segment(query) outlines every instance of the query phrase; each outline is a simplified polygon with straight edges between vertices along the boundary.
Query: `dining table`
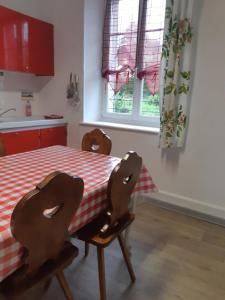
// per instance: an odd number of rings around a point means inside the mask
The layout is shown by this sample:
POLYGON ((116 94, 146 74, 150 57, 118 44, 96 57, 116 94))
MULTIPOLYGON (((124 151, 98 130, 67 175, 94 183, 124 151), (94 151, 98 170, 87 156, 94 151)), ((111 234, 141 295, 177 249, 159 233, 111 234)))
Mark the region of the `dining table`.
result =
MULTIPOLYGON (((74 216, 69 228, 69 234, 74 233, 98 216, 107 206, 107 186, 110 174, 115 166, 120 162, 121 158, 94 153, 63 146, 53 146, 49 147, 22 153, 0 157, 0 281, 1 281, 21 266, 23 250, 22 246, 16 241, 11 232, 10 222, 12 213, 16 205, 22 198, 27 193, 35 188, 46 176, 55 171, 59 171, 64 172, 72 176, 80 176, 84 181, 84 194, 79 208, 74 216)), ((142 193, 148 193, 156 191, 156 187, 152 179, 147 168, 143 164, 139 179, 135 187, 132 195, 136 197, 142 193)))

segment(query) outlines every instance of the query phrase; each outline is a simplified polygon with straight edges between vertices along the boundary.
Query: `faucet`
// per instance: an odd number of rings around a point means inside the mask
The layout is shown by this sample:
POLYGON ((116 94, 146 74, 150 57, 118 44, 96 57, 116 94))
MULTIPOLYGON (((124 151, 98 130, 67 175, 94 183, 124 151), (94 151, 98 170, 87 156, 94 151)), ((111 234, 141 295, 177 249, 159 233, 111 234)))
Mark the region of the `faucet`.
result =
POLYGON ((1 113, 0 112, 0 117, 1 117, 6 113, 10 111, 16 111, 16 108, 11 108, 9 109, 8 109, 4 111, 1 113))

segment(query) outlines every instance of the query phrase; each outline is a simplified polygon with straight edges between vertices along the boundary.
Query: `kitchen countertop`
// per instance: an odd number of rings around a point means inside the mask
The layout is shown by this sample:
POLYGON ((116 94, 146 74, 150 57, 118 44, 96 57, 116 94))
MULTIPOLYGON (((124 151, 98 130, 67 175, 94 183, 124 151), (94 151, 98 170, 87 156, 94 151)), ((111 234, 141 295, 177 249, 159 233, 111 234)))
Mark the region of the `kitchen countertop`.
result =
POLYGON ((44 119, 44 117, 42 116, 33 116, 31 117, 0 117, 0 130, 15 129, 22 129, 28 127, 49 127, 52 125, 58 126, 64 124, 68 123, 67 122, 64 118, 62 119, 44 119))

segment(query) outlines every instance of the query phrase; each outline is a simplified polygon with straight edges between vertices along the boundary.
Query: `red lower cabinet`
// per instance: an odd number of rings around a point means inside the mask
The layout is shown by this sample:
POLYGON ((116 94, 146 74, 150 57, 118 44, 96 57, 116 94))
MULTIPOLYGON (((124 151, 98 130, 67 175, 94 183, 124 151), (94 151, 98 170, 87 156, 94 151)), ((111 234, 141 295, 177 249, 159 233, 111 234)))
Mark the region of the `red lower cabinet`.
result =
POLYGON ((41 129, 40 132, 40 146, 41 148, 56 145, 61 145, 66 146, 67 144, 67 130, 66 126, 60 126, 62 127, 47 128, 41 129))
POLYGON ((37 149, 51 146, 56 145, 60 145, 67 146, 67 126, 61 126, 59 127, 46 128, 40 129, 30 130, 10 132, 0 132, 0 136, 4 143, 6 148, 6 155, 14 154, 33 150, 37 149))
POLYGON ((12 154, 14 154, 22 152, 29 151, 40 148, 40 137, 39 130, 31 130, 27 131, 21 131, 13 132, 1 133, 1 136, 5 144, 6 149, 6 153, 7 155, 12 154))

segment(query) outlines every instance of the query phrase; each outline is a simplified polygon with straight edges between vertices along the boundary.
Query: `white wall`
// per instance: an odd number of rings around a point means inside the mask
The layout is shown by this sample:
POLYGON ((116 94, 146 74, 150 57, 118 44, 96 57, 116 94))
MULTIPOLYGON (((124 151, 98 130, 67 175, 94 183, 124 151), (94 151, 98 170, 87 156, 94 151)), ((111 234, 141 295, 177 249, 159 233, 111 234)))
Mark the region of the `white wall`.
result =
POLYGON ((103 28, 105 0, 85 0, 84 27, 84 92, 83 94, 84 98, 83 115, 84 121, 94 121, 99 120, 100 117, 101 101, 103 93, 103 82, 101 76, 101 62, 102 42, 101 44, 102 36, 102 30, 99 28, 103 28))
MULTIPOLYGON (((21 73, 15 72, 4 72, 4 77, 0 76, 0 113, 4 110, 12 107, 16 108, 16 112, 8 112, 7 116, 13 115, 14 116, 25 116, 25 102, 21 100, 21 91, 25 90, 34 91, 34 101, 32 101, 32 109, 33 115, 38 115, 42 112, 40 110, 39 97, 39 93, 42 88, 46 85, 51 78, 46 76, 41 77, 30 74, 21 73)), ((35 0, 0 0, 0 5, 10 8, 33 17, 37 18, 42 19, 42 10, 39 1, 35 0)))
MULTIPOLYGON (((225 140, 224 136, 225 120, 224 114, 225 108, 225 60, 223 59, 225 51, 225 19, 223 15, 225 10, 225 0, 220 0, 214 1, 208 0, 196 1, 197 6, 194 10, 194 15, 199 27, 195 28, 195 37, 197 41, 194 60, 195 72, 193 90, 191 101, 191 105, 190 124, 185 149, 180 152, 170 150, 162 152, 158 147, 158 137, 153 134, 139 133, 115 130, 105 130, 111 136, 113 143, 112 154, 120 156, 128 150, 133 149, 139 152, 143 157, 145 163, 148 167, 160 191, 161 192, 153 197, 169 202, 206 213, 225 218, 225 186, 224 182, 225 174, 225 140)), ((87 131, 91 128, 83 126, 80 130, 80 138, 85 131, 87 131)))
MULTIPOLYGON (((44 80, 33 75, 27 74, 22 74, 11 72, 5 72, 4 77, 0 77, 0 113, 4 110, 12 107, 16 107, 16 112, 11 112, 6 115, 16 115, 21 116, 25 114, 25 103, 20 100, 21 90, 29 90, 34 91, 34 101, 32 102, 33 114, 39 114, 39 91, 46 83, 48 79, 46 77, 44 80)), ((41 18, 38 1, 34 0, 0 0, 0 5, 2 5, 37 18, 41 18)))
POLYGON ((42 19, 46 20, 54 25, 54 40, 55 62, 55 75, 40 92, 40 111, 43 113, 52 113, 64 115, 64 116, 69 122, 69 134, 68 136, 69 144, 73 146, 78 145, 78 125, 82 118, 82 103, 78 109, 75 109, 68 105, 66 98, 66 89, 69 79, 70 72, 76 73, 79 77, 80 98, 83 99, 83 52, 84 36, 83 32, 84 28, 84 1, 76 0, 68 0, 64 1, 60 0, 38 0, 42 15, 42 19))
POLYGON ((27 14, 33 17, 41 18, 40 12, 39 7, 40 9, 40 6, 37 0, 0 0, 0 5, 13 9, 19 12, 27 14))
POLYGON ((83 32, 84 28, 84 0, 68 0, 64 1, 58 0, 0 0, 0 4, 18 11, 54 24, 55 62, 55 77, 38 77, 28 74, 9 72, 4 72, 4 77, 0 79, 0 112, 10 107, 14 107, 18 110, 7 115, 24 115, 24 103, 20 99, 21 90, 26 89, 34 91, 34 97, 35 101, 32 102, 33 115, 41 115, 49 113, 62 114, 69 122, 69 142, 71 146, 77 142, 78 136, 77 132, 78 128, 78 124, 82 118, 82 103, 78 109, 74 109, 69 106, 66 99, 66 89, 69 78, 69 73, 72 72, 78 75, 80 80, 79 84, 81 101, 83 98, 83 62, 84 36, 83 32))
MULTIPOLYGON (((225 51, 225 0, 196 0, 199 6, 193 11, 198 20, 198 35, 196 30, 195 36, 197 39, 195 59, 195 73, 193 91, 191 99, 191 113, 189 130, 185 150, 178 153, 171 150, 163 152, 158 148, 158 138, 156 134, 139 133, 117 130, 105 130, 111 136, 113 143, 112 155, 122 156, 128 150, 133 149, 142 155, 145 163, 149 168, 151 174, 160 191, 155 197, 163 200, 196 210, 225 218, 225 186, 224 182, 225 174, 225 140, 224 136, 225 120, 224 114, 225 108, 225 60, 223 59, 225 51)), ((7 0, 2 2, 14 5, 18 8, 29 9, 31 13, 36 12, 44 20, 51 22, 55 25, 55 60, 56 74, 39 92, 40 101, 37 110, 44 113, 59 113, 65 115, 69 121, 69 145, 79 147, 82 135, 91 128, 78 125, 83 113, 81 108, 76 112, 67 105, 65 93, 68 77, 70 71, 77 73, 81 79, 80 86, 81 97, 83 100, 83 77, 85 81, 85 100, 89 100, 88 108, 93 109, 92 105, 98 94, 100 95, 99 84, 99 73, 95 72, 100 63, 100 59, 96 51, 101 43, 101 35, 94 24, 100 24, 102 19, 102 8, 98 4, 104 0, 85 0, 86 13, 84 18, 84 1, 78 0, 7 0), (96 83, 96 91, 94 96, 92 95, 93 83, 96 83), (86 17, 91 13, 91 23, 86 17), (94 48, 87 46, 96 43, 94 48), (92 71, 88 73, 88 65, 92 71), (82 37, 85 29, 85 39, 82 37)))

